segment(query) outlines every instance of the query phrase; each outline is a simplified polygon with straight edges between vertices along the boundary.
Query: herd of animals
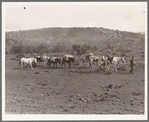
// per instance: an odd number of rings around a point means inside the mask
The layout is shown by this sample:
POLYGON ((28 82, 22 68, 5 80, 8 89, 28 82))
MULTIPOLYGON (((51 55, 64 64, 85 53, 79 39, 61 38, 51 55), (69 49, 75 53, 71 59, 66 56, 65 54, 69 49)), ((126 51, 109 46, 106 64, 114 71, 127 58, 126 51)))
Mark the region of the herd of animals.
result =
MULTIPOLYGON (((38 62, 39 65, 42 61, 44 65, 45 68, 47 62, 48 69, 50 66, 51 68, 51 64, 53 64, 53 68, 56 67, 57 69, 57 63, 58 63, 66 68, 65 62, 66 63, 70 64, 69 65, 69 67, 71 67, 71 63, 75 64, 74 63, 75 61, 75 57, 72 55, 65 55, 61 57, 55 56, 47 57, 49 56, 44 55, 43 56, 39 56, 30 58, 22 58, 20 59, 21 69, 23 69, 23 65, 26 64, 27 64, 27 67, 30 66, 32 70, 34 66, 35 68, 38 62)), ((89 63, 91 68, 93 68, 93 65, 96 64, 101 68, 104 68, 106 72, 107 71, 109 70, 109 64, 112 64, 113 66, 112 71, 118 72, 117 69, 117 64, 120 62, 125 63, 125 58, 123 57, 107 56, 109 55, 103 56, 97 56, 92 53, 88 53, 86 54, 81 58, 80 57, 80 61, 85 64, 89 63)), ((134 74, 133 73, 133 67, 134 63, 133 60, 133 56, 132 59, 130 61, 130 66, 131 68, 130 73, 134 74)))

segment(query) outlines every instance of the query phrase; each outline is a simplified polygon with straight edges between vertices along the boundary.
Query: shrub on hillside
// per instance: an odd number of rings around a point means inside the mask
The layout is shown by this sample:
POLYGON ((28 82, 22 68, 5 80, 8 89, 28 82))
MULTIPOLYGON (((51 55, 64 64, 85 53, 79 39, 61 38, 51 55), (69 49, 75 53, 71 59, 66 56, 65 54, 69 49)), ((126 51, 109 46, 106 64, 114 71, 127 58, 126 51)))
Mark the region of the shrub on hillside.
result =
POLYGON ((34 47, 30 45, 26 45, 25 47, 24 45, 24 49, 23 52, 27 54, 34 53, 35 47, 34 47))
POLYGON ((66 50, 65 47, 64 47, 60 45, 54 45, 51 50, 53 54, 54 53, 58 53, 63 52, 66 50))
POLYGON ((127 56, 125 52, 122 52, 120 56, 127 56))
POLYGON ((91 49, 91 46, 90 45, 84 44, 83 46, 82 44, 81 50, 81 54, 85 54, 87 51, 91 49))
POLYGON ((34 52, 42 54, 43 53, 47 53, 49 49, 48 47, 49 45, 45 43, 43 43, 39 44, 36 48, 35 50, 34 48, 34 52))
POLYGON ((72 48, 77 54, 78 55, 82 54, 81 53, 81 45, 79 44, 74 44, 73 46, 72 44, 72 48))
POLYGON ((15 45, 13 45, 10 50, 11 53, 16 54, 17 54, 23 51, 24 48, 23 45, 19 44, 15 45))
MULTIPOLYGON (((82 45, 82 46, 79 44, 75 44, 71 46, 73 47, 72 48, 76 53, 77 55, 81 55, 86 53, 90 50, 93 50, 93 48, 91 48, 91 46, 87 44, 82 45)), ((96 49, 97 49, 97 48, 96 47, 96 49)))

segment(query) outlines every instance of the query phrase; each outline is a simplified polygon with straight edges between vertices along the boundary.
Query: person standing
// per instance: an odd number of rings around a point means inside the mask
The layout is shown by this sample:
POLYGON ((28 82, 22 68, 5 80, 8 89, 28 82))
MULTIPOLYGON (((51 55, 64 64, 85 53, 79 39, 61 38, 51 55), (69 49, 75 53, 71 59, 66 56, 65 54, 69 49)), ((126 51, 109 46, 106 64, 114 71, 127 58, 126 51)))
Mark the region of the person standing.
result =
POLYGON ((130 61, 130 65, 131 69, 129 73, 133 74, 134 66, 134 56, 132 56, 132 59, 130 61))

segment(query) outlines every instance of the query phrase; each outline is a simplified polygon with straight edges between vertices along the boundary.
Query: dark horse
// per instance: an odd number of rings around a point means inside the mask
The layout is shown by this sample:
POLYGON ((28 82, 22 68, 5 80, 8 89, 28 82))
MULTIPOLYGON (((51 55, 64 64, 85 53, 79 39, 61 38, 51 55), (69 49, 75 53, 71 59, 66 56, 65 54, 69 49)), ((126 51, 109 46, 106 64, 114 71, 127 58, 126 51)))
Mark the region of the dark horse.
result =
POLYGON ((58 57, 51 57, 50 59, 49 57, 47 64, 49 69, 49 65, 51 68, 51 63, 55 64, 53 66, 53 68, 54 68, 56 64, 56 69, 57 67, 57 63, 61 64, 61 59, 58 57))
POLYGON ((69 67, 71 67, 71 61, 74 65, 75 59, 74 57, 63 57, 62 62, 62 66, 63 68, 63 64, 66 69, 65 63, 69 63, 69 67))
POLYGON ((37 59, 37 63, 39 63, 39 65, 42 61, 43 63, 43 60, 41 56, 36 56, 38 57, 34 57, 37 59))

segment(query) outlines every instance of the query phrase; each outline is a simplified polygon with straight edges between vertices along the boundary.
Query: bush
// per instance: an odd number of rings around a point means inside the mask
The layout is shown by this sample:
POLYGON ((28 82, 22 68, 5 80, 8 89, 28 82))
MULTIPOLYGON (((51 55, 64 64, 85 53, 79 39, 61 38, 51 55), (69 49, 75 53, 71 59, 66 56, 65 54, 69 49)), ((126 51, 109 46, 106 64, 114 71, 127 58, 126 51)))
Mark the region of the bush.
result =
POLYGON ((127 56, 125 52, 123 52, 122 51, 121 56, 127 56))
POLYGON ((91 46, 87 44, 82 45, 82 46, 79 44, 74 44, 73 46, 72 44, 72 48, 76 53, 77 55, 81 55, 86 53, 88 51, 94 48, 91 48, 91 46))
POLYGON ((72 44, 72 49, 78 54, 76 55, 81 55, 81 45, 79 44, 74 44, 73 46, 72 44))
POLYGON ((90 45, 84 44, 81 48, 81 54, 85 54, 89 49, 91 49, 90 45))
POLYGON ((54 53, 59 53, 64 51, 64 47, 63 47, 60 45, 54 45, 51 50, 53 54, 54 53))
POLYGON ((10 50, 13 54, 17 54, 23 51, 24 48, 23 45, 19 44, 15 45, 13 45, 10 50))

